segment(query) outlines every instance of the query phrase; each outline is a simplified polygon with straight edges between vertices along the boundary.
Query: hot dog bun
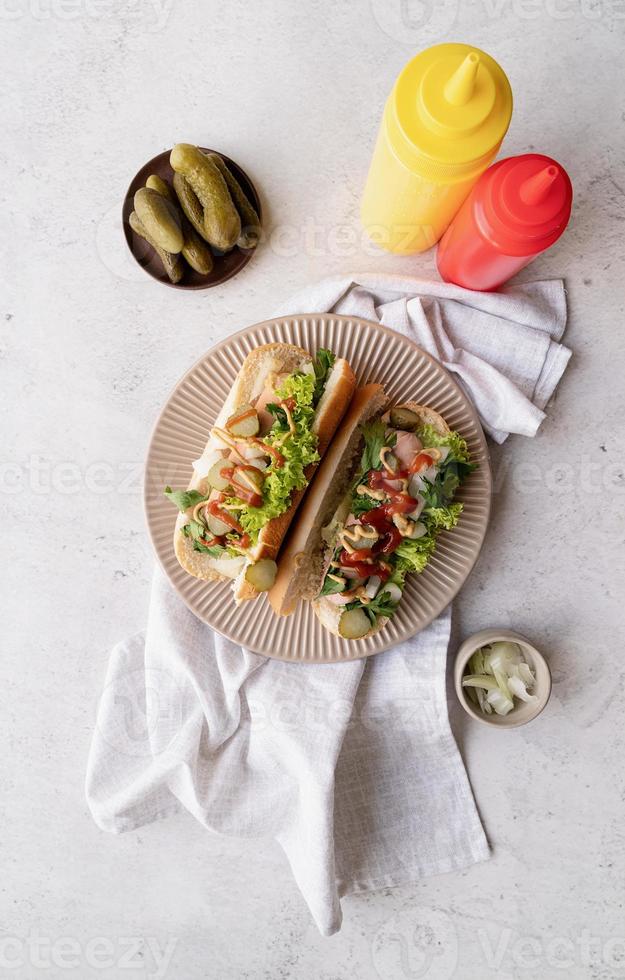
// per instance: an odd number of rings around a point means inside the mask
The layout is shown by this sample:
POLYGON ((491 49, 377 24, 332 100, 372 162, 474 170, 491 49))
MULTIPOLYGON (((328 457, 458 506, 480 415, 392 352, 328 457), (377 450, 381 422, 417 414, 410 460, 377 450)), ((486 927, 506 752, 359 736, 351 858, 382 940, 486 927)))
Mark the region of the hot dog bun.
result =
MULTIPOLYGON (((304 504, 297 524, 286 543, 283 551, 275 584, 269 594, 269 600, 275 612, 283 616, 294 612, 300 599, 311 600, 315 613, 324 627, 339 636, 339 621, 343 610, 323 597, 317 597, 325 576, 327 557, 327 545, 322 536, 322 529, 335 520, 342 522, 347 515, 349 501, 346 497, 363 446, 359 428, 361 424, 382 413, 388 401, 381 385, 368 385, 357 391, 342 425, 318 472, 315 483, 304 504)), ((417 414, 424 424, 432 425, 442 436, 449 431, 448 423, 431 408, 409 401, 401 405, 417 414)), ((365 636, 370 636, 379 631, 388 620, 379 616, 377 623, 365 636)))
MULTIPOLYGON (((303 349, 293 345, 273 343, 258 348, 247 355, 214 424, 221 429, 240 405, 254 402, 260 395, 270 374, 291 373, 305 368, 312 363, 311 355, 303 349)), ((245 572, 248 562, 244 557, 214 559, 210 555, 193 550, 193 541, 181 533, 182 527, 188 522, 190 511, 178 515, 174 532, 174 550, 179 563, 190 574, 202 580, 234 579, 235 602, 256 598, 260 594, 245 580, 245 572)), ((313 428, 318 437, 318 453, 323 456, 335 430, 347 408, 355 386, 355 378, 346 360, 337 358, 328 376, 324 392, 317 407, 313 428)), ((271 520, 261 531, 252 559, 275 558, 288 528, 305 490, 293 494, 290 507, 285 513, 271 520)), ((194 472, 188 487, 206 495, 210 489, 207 479, 194 472)), ((221 449, 221 444, 211 436, 204 450, 203 457, 209 457, 221 449)), ((313 465, 306 470, 309 480, 317 467, 313 465)))
MULTIPOLYGON (((335 635, 340 636, 339 627, 340 618, 343 610, 332 603, 325 597, 317 597, 312 603, 314 611, 323 626, 335 635)), ((406 408, 418 415, 424 425, 430 425, 441 435, 447 434, 450 430, 443 417, 432 409, 414 402, 403 402, 400 406, 406 408)), ((376 624, 361 639, 372 636, 382 629, 388 620, 387 617, 378 616, 376 624)), ((323 582, 323 573, 321 579, 317 579, 315 591, 315 595, 317 596, 323 582)))
POLYGON ((330 521, 346 491, 351 473, 360 456, 361 446, 360 425, 381 412, 388 401, 382 385, 369 384, 356 391, 346 415, 323 461, 299 514, 298 520, 282 551, 275 583, 267 596, 277 615, 291 615, 300 599, 311 599, 316 596, 323 580, 325 544, 321 536, 321 530, 330 521))

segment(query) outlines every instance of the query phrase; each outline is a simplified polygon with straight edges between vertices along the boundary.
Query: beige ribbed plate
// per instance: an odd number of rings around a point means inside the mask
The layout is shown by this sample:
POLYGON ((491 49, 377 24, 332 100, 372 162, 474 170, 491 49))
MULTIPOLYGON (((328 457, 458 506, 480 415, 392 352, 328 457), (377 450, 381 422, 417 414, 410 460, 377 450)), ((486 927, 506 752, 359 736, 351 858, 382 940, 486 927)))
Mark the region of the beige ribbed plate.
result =
POLYGON ((490 511, 491 479, 486 442, 476 414, 464 394, 443 367, 405 337, 369 321, 334 315, 306 315, 268 321, 249 327, 217 345, 199 360, 176 386, 157 421, 148 453, 144 494, 148 526, 157 556, 171 583, 193 613, 224 636, 259 654, 291 661, 332 662, 370 656, 401 642, 427 626, 458 593, 477 558, 484 538, 490 511), (176 561, 172 540, 177 511, 163 495, 164 486, 186 487, 192 473, 192 461, 200 457, 211 428, 243 360, 252 349, 270 342, 294 343, 313 352, 323 346, 348 359, 360 383, 382 382, 392 402, 412 400, 432 406, 464 437, 479 468, 469 477, 458 498, 464 502, 464 511, 457 528, 440 536, 437 549, 423 574, 409 576, 404 594, 395 616, 373 637, 348 643, 322 628, 308 604, 301 604, 295 614, 287 618, 275 617, 265 597, 234 607, 230 582, 205 582, 188 575, 176 561))

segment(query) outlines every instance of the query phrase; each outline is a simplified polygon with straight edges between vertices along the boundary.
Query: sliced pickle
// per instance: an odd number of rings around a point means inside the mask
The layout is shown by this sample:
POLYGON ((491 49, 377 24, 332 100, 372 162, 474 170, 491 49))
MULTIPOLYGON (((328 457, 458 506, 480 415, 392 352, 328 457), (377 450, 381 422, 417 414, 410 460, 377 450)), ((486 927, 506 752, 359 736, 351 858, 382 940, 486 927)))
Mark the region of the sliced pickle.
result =
POLYGON ((405 431, 414 432, 421 426, 421 420, 417 414, 411 410, 403 407, 395 407, 390 410, 390 421, 392 426, 405 431))
POLYGON ((358 548, 372 548, 379 538, 377 530, 371 525, 365 525, 356 524, 345 527, 342 533, 342 537, 351 547, 358 548))
POLYGON ((245 574, 246 581, 253 586, 256 591, 261 592, 268 591, 274 584, 277 572, 277 566, 276 562, 270 559, 262 559, 247 567, 245 574))
POLYGON ((207 511, 206 514, 206 518, 208 526, 212 533, 216 536, 222 536, 232 531, 231 527, 215 515, 207 511))
POLYGON ((344 611, 341 615, 338 626, 340 636, 347 639, 357 639, 363 637, 371 630, 372 626, 371 621, 362 608, 355 608, 353 609, 344 611))
POLYGON ((228 460, 223 458, 213 464, 207 474, 207 479, 210 486, 220 492, 225 491, 230 485, 230 480, 225 478, 221 474, 221 470, 228 467, 228 460))
POLYGON ((247 404, 239 407, 235 413, 230 417, 226 423, 226 430, 236 437, 249 437, 257 435, 260 427, 258 415, 251 405, 247 404))
POLYGON ((388 472, 393 473, 397 472, 400 468, 399 460, 391 450, 381 454, 381 459, 384 469, 388 472))
POLYGON ((392 517, 393 522, 400 532, 403 537, 412 540, 422 537, 427 534, 427 527, 421 522, 412 520, 406 515, 400 514, 396 514, 392 517))
POLYGON ((262 490, 264 481, 264 476, 262 471, 256 468, 250 469, 245 469, 241 467, 237 467, 234 471, 232 481, 236 484, 257 493, 262 494, 262 490))

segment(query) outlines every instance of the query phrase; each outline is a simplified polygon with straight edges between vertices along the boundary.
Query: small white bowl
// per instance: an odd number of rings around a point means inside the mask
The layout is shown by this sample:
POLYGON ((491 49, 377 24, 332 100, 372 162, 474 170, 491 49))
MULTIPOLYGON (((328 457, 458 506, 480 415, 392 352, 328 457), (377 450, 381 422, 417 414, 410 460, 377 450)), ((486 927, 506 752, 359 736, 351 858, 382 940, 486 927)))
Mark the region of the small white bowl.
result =
POLYGON ((489 629, 476 633, 463 642, 456 656, 454 668, 454 683, 457 696, 463 708, 472 718, 487 725, 499 727, 517 727, 525 724, 537 717, 545 707, 550 697, 552 684, 550 670, 544 658, 523 636, 506 629, 489 629), (462 679, 466 671, 466 666, 471 656, 482 646, 499 641, 509 641, 518 644, 529 667, 534 671, 536 680, 531 692, 537 696, 538 701, 527 703, 515 698, 513 709, 506 715, 501 716, 494 713, 487 715, 467 697, 466 690, 462 685, 462 679))

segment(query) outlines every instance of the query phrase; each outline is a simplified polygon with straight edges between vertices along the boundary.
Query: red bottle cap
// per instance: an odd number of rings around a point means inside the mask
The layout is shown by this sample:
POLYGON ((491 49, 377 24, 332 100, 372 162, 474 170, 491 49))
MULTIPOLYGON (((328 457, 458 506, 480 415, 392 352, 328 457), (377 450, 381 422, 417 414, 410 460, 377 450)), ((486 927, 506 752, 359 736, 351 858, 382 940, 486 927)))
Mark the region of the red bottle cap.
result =
POLYGON ((572 201, 572 185, 567 173, 555 160, 540 154, 526 154, 501 161, 492 168, 482 196, 478 196, 476 216, 483 233, 505 254, 522 256, 538 254, 554 243, 564 231, 570 216, 572 201))

